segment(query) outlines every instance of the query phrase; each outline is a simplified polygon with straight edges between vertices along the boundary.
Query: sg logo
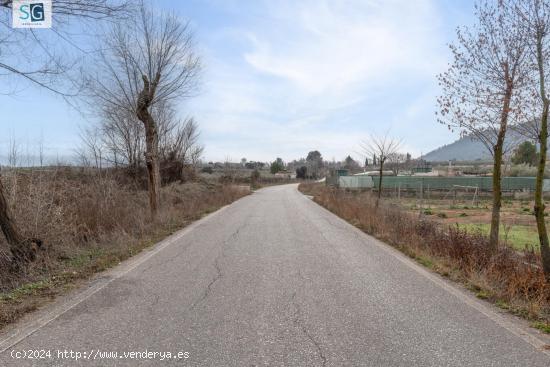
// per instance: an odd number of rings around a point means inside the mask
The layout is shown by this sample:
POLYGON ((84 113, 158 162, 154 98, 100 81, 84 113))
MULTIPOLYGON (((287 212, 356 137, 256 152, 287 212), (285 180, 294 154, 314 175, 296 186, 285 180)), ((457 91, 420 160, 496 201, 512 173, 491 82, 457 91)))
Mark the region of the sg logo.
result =
POLYGON ((19 10, 22 15, 18 16, 22 20, 29 20, 29 16, 31 22, 43 21, 45 20, 44 7, 44 3, 32 3, 27 5, 21 5, 19 10))
POLYGON ((15 28, 51 28, 52 18, 52 0, 12 0, 12 26, 15 28))

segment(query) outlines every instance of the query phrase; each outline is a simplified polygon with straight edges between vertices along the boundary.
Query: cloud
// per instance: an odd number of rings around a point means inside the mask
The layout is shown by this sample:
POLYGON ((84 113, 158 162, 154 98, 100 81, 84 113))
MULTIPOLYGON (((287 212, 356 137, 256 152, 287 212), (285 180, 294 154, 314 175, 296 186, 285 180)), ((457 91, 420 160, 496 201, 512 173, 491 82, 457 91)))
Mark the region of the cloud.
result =
POLYGON ((288 4, 281 7, 279 2, 271 10, 274 17, 286 20, 274 31, 260 31, 249 38, 253 41, 253 49, 244 55, 246 61, 257 70, 285 79, 310 94, 320 94, 360 87, 370 79, 382 79, 395 73, 404 72, 434 72, 432 67, 441 57, 433 57, 432 45, 435 15, 435 10, 430 1, 359 1, 337 2, 319 1, 293 2, 294 6, 288 4))
POLYGON ((192 104, 203 129, 208 159, 221 160, 228 156, 245 156, 249 159, 273 160, 278 155, 288 160, 306 155, 308 150, 319 149, 325 156, 340 159, 357 149, 358 141, 372 131, 384 132, 390 128, 404 138, 419 127, 404 126, 408 121, 433 116, 435 73, 447 62, 441 51, 444 41, 439 34, 441 16, 432 0, 404 1, 391 0, 369 1, 361 0, 339 1, 280 1, 252 2, 249 16, 213 31, 209 38, 207 57, 206 93, 192 104))

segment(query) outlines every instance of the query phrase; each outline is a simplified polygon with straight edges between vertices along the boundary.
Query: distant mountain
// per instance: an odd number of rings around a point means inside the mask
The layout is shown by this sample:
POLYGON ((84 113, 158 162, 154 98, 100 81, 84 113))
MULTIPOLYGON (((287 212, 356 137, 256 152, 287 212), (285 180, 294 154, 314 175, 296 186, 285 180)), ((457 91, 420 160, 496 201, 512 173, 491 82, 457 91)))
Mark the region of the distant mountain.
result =
MULTIPOLYGON (((472 136, 466 136, 450 144, 438 148, 422 156, 423 159, 430 162, 440 162, 452 160, 461 161, 474 161, 478 160, 485 161, 490 161, 492 158, 486 147, 478 140, 477 140, 472 136)), ((529 139, 527 139, 513 131, 509 131, 506 141, 507 146, 512 146, 529 139)))
POLYGON ((468 136, 460 139, 450 144, 444 145, 422 156, 422 158, 430 162, 437 162, 453 160, 462 161, 491 160, 491 156, 485 146, 479 141, 468 136))

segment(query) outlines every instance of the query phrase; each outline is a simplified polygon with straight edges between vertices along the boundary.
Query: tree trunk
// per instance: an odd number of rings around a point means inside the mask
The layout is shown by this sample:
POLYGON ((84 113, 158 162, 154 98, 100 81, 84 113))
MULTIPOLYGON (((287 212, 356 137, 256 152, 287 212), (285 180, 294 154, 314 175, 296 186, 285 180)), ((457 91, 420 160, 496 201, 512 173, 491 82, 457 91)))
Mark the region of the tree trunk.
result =
POLYGON ((494 146, 494 159, 492 183, 493 197, 491 222, 490 231, 490 247, 493 252, 498 248, 499 240, 500 213, 501 205, 501 199, 502 195, 501 188, 502 163, 503 155, 504 141, 506 133, 511 98, 512 96, 513 86, 508 76, 508 69, 505 65, 506 84, 507 82, 501 115, 500 126, 496 142, 494 146))
POLYGON ((500 149, 495 149, 495 156, 494 158, 492 190, 493 191, 492 204, 492 212, 490 230, 490 246, 493 251, 498 247, 499 239, 500 212, 501 206, 501 175, 502 153, 502 148, 498 148, 500 149))
POLYGON ((547 98, 545 99, 543 112, 541 120, 541 129, 539 138, 540 144, 540 154, 537 171, 535 194, 535 201, 534 210, 539 238, 543 269, 547 282, 550 282, 550 248, 544 215, 545 209, 543 194, 543 181, 546 162, 547 150, 548 124, 548 111, 549 107, 547 98))
POLYGON ((145 160, 148 173, 148 181, 149 201, 151 217, 154 221, 157 217, 158 211, 160 204, 160 186, 161 188, 159 161, 158 156, 158 132, 156 124, 149 111, 150 106, 154 96, 154 92, 160 76, 159 74, 151 86, 146 76, 142 76, 144 84, 144 88, 140 93, 138 98, 136 114, 139 120, 145 125, 146 145, 145 160))
POLYGON ((382 186, 383 168, 384 161, 381 158, 380 160, 379 179, 378 194, 375 206, 375 209, 377 209, 379 205, 379 201, 381 198, 382 186))
POLYGON ((382 187, 383 167, 383 163, 381 160, 380 164, 379 175, 379 180, 378 195, 378 199, 382 198, 381 197, 382 187))
POLYGON ((5 197, 3 184, 0 175, 0 226, 5 237, 9 245, 9 248, 15 262, 20 263, 27 262, 35 260, 37 247, 41 245, 41 241, 34 239, 25 239, 20 233, 20 232, 12 218, 8 204, 5 197))
POLYGON ((145 125, 146 135, 146 148, 145 157, 148 175, 149 200, 152 218, 155 219, 157 215, 160 203, 160 189, 161 185, 158 152, 158 134, 154 120, 149 116, 148 121, 145 125))
POLYGON ((543 183, 547 153, 548 127, 548 115, 550 102, 546 95, 545 89, 544 58, 542 50, 542 35, 540 32, 537 36, 537 57, 539 76, 539 83, 541 96, 543 103, 543 109, 541 117, 540 134, 538 138, 540 146, 540 153, 537 170, 534 211, 537 225, 543 269, 544 274, 547 282, 550 283, 550 248, 544 215, 545 207, 543 193, 543 183))

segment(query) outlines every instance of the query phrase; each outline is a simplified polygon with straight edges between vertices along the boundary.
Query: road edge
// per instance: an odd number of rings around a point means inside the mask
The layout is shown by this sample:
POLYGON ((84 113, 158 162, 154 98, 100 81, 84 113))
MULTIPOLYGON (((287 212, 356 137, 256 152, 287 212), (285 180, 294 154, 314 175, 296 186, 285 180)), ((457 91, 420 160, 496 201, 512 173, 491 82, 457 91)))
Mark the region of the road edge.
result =
POLYGON ((246 195, 206 215, 137 254, 127 259, 114 267, 94 275, 90 278, 82 285, 41 308, 24 316, 23 318, 8 326, 0 334, 0 353, 4 352, 8 349, 14 346, 90 297, 121 277, 130 272, 156 255, 166 248, 174 244, 184 237, 190 232, 202 224, 210 220, 218 215, 234 204, 250 196, 246 195))
POLYGON ((506 330, 529 344, 539 351, 550 357, 550 337, 547 337, 535 329, 521 324, 522 320, 511 314, 500 312, 495 307, 476 298, 458 283, 449 280, 444 278, 438 274, 427 269, 394 247, 372 236, 353 225, 302 193, 296 188, 303 198, 303 199, 313 203, 328 213, 329 213, 342 223, 349 226, 358 235, 370 241, 382 250, 395 258, 409 268, 428 279, 447 292, 482 314, 506 330))

